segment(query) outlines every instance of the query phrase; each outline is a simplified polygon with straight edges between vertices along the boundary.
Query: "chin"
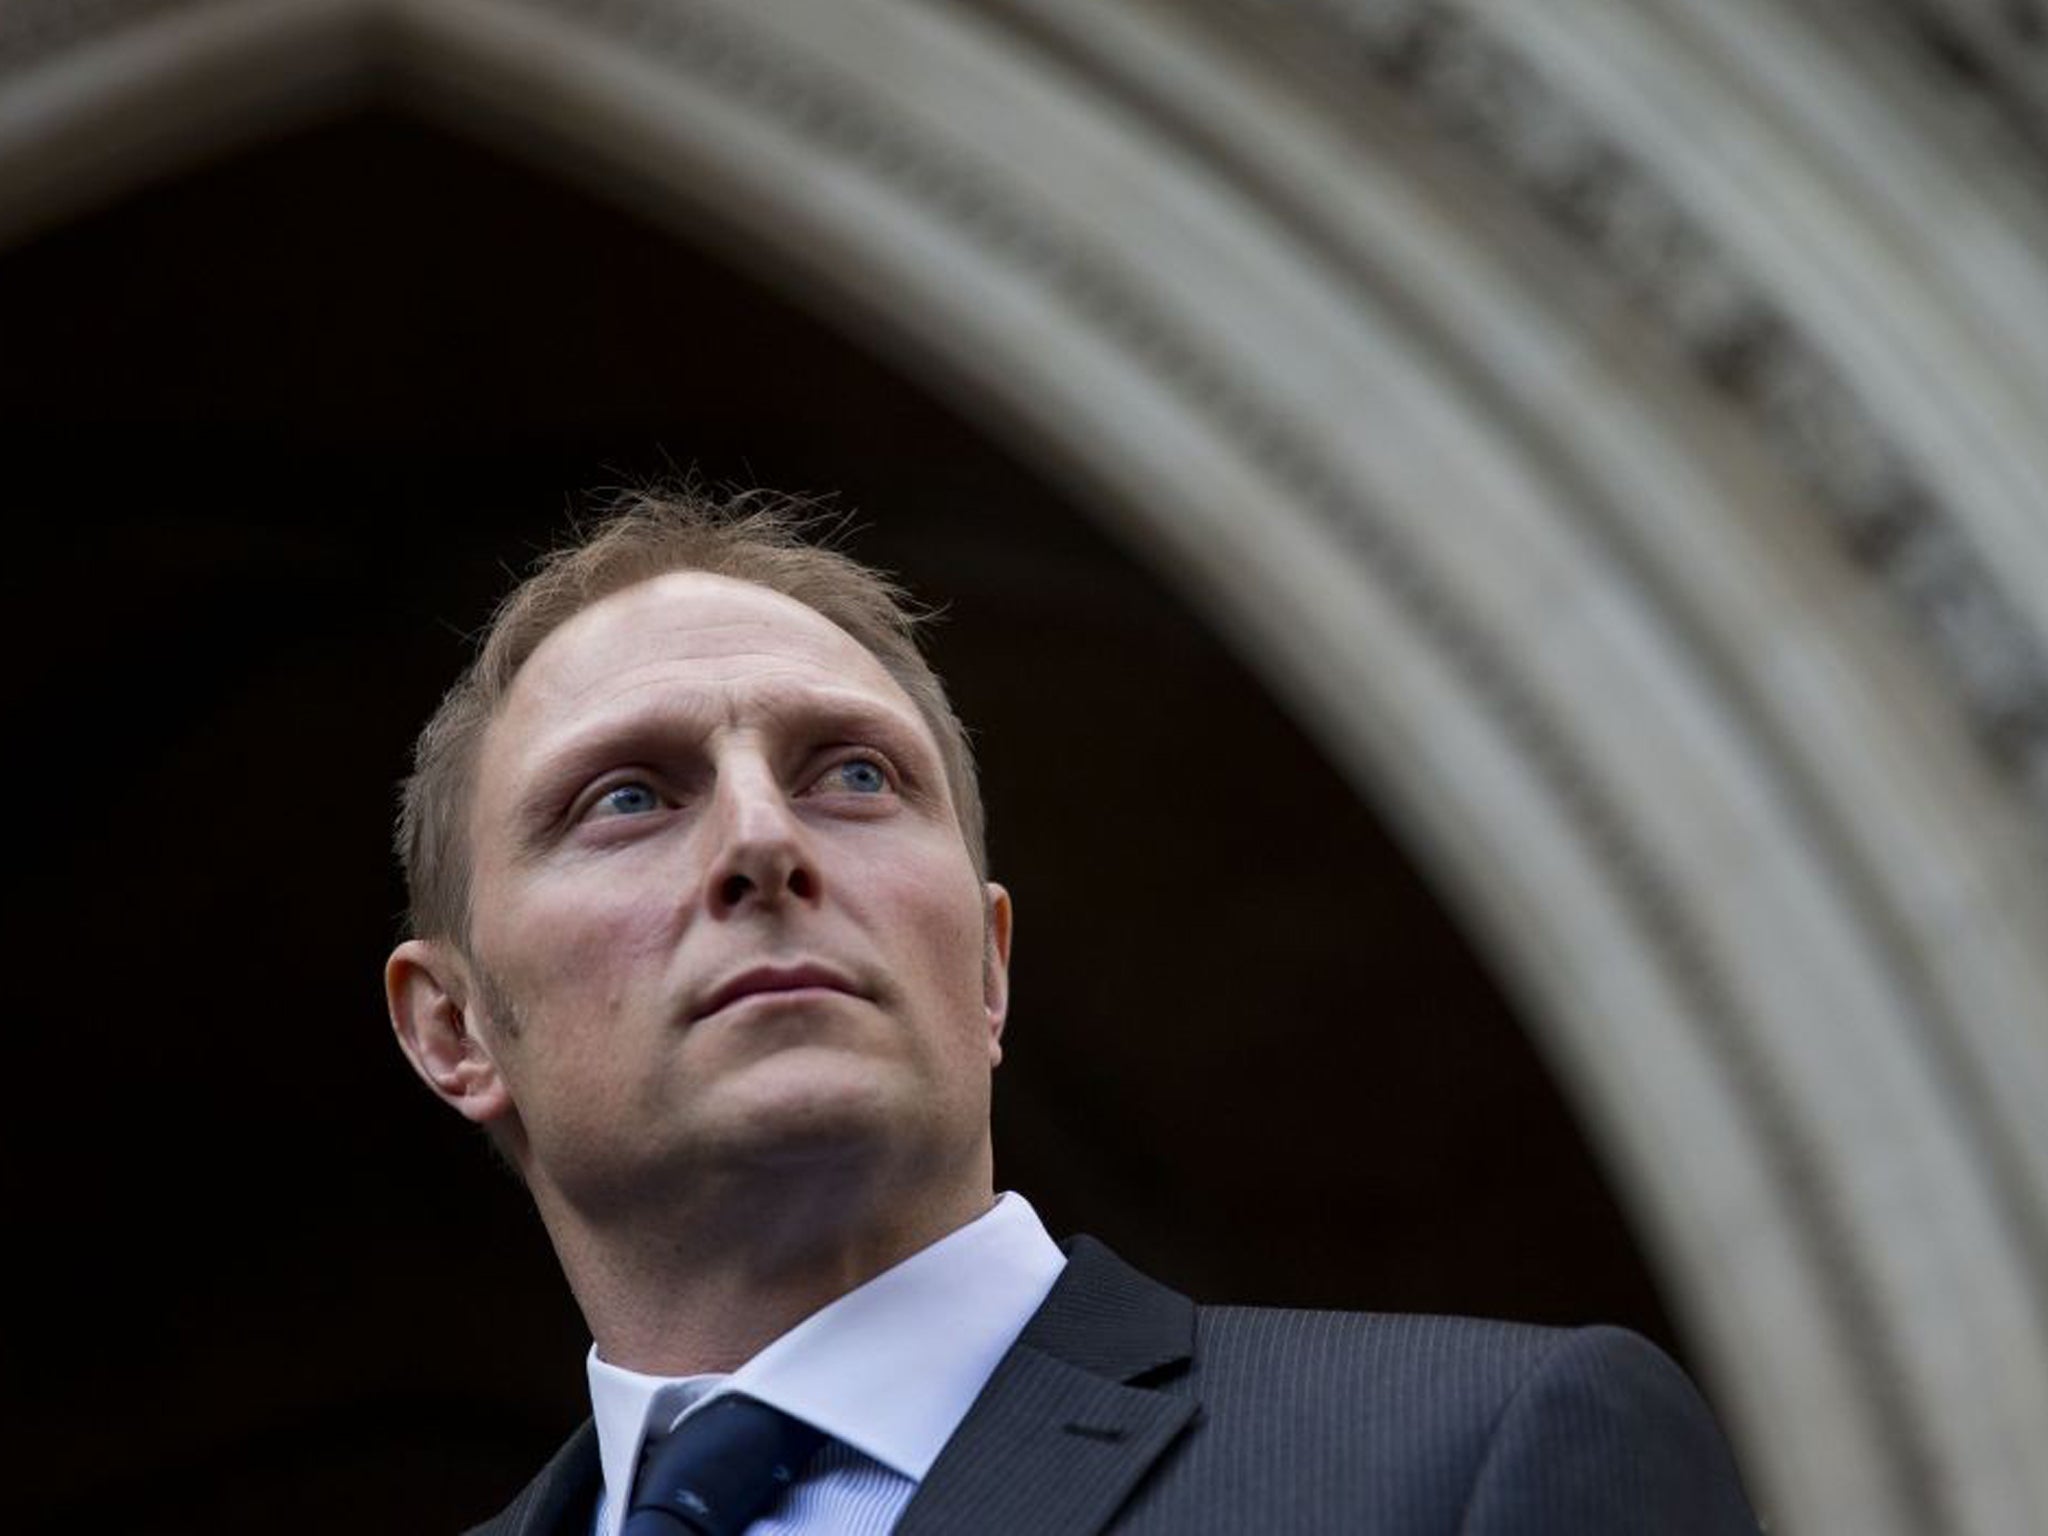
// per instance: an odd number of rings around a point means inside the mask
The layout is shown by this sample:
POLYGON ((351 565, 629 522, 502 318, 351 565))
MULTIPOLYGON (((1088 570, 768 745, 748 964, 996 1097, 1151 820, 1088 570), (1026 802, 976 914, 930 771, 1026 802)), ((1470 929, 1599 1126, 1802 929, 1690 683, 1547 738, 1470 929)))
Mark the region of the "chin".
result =
POLYGON ((717 1114, 718 1132, 711 1138, 735 1158, 755 1163, 801 1165, 827 1160, 858 1160, 865 1149, 885 1150, 921 1119, 903 1084, 871 1063, 839 1061, 822 1070, 753 1072, 722 1095, 717 1114))

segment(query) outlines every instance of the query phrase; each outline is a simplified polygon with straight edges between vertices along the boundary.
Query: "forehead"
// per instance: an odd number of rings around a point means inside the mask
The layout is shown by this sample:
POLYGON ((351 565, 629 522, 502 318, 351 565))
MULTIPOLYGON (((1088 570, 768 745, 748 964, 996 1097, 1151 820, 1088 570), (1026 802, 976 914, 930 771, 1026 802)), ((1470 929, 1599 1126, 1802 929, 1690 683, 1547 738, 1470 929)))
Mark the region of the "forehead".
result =
POLYGON ((722 700, 785 696, 859 697, 923 725, 912 702, 875 656, 844 630, 804 603, 749 582, 700 572, 676 572, 650 579, 595 603, 548 634, 517 673, 486 738, 485 760, 544 746, 549 736, 610 717, 673 703, 715 709, 722 700))

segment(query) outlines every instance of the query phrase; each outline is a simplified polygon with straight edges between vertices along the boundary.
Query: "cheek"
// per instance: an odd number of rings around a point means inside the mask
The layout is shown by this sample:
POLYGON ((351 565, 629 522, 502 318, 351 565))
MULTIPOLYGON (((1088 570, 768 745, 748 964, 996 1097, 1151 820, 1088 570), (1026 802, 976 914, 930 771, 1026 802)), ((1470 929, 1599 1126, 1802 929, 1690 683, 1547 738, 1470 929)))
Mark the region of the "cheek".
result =
POLYGON ((597 1024, 628 1009, 637 991, 660 983, 675 941, 667 913, 659 903, 626 897, 627 882, 590 882, 554 901, 529 903, 517 922, 506 925, 500 945, 505 959, 500 969, 526 1014, 538 1020, 554 1019, 557 1029, 570 1030, 597 1024))
POLYGON ((905 926, 917 938, 916 964, 922 979, 949 1011, 958 1011, 964 1023, 980 1024, 984 994, 984 972, 986 960, 986 920, 977 886, 964 899, 953 897, 946 887, 927 883, 917 889, 914 909, 905 926))

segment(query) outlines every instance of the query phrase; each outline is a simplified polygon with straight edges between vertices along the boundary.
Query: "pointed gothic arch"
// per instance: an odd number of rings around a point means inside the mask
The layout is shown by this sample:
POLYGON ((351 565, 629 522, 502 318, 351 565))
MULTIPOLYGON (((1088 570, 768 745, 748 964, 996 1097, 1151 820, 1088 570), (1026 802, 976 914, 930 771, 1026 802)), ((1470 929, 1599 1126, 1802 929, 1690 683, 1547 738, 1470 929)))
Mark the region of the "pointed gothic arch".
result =
POLYGON ((1486 6, 1475 0, 1266 0, 1266 4, 752 0, 34 0, 0 18, 0 238, 15 238, 233 144, 374 97, 530 158, 759 265, 1048 464, 1191 596, 1399 825, 1513 984, 1662 1265, 1775 1523, 1793 1530, 2008 1532, 2048 1501, 2048 1054, 2048 894, 2040 858, 2048 806, 2048 349, 2048 218, 2024 125, 2035 77, 1987 74, 1973 106, 1955 103, 1907 24, 1846 32, 1830 4, 1486 6))

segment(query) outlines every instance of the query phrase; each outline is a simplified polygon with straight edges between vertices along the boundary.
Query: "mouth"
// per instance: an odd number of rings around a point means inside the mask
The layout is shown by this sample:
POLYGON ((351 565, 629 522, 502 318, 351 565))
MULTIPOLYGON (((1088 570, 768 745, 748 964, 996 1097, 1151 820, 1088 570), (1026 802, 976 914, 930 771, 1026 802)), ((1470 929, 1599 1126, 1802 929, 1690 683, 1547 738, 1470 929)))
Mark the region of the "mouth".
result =
POLYGON ((808 962, 792 965, 770 965, 751 968, 725 981, 706 996, 689 1017, 693 1023, 747 999, 766 996, 794 996, 811 993, 828 992, 859 998, 863 995, 845 976, 828 966, 808 962))

